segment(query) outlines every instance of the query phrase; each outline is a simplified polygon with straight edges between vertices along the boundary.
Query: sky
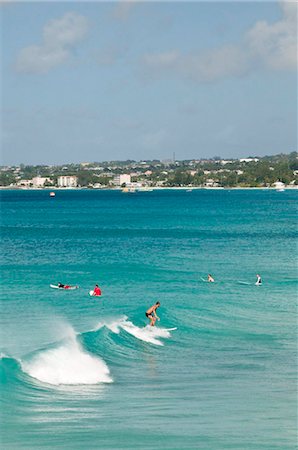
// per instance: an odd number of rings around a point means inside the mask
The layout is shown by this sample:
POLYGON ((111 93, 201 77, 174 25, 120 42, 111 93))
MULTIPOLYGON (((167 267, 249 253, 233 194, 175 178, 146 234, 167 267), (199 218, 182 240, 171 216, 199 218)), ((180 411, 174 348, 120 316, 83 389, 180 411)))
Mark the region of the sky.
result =
POLYGON ((1 164, 56 164, 119 160, 172 159, 175 153, 176 160, 221 157, 236 158, 287 153, 297 150, 297 2, 204 2, 154 1, 108 2, 16 2, 4 0, 0 4, 1 26, 1 164))

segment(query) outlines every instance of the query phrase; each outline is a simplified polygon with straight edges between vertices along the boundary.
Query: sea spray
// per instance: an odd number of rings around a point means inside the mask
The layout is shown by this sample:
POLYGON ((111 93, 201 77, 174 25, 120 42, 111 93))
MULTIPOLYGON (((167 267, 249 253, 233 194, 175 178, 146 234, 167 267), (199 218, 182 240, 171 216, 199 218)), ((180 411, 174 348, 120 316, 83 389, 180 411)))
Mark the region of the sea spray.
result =
POLYGON ((108 367, 104 361, 98 357, 93 356, 85 352, 77 341, 73 329, 71 335, 61 344, 54 348, 43 350, 39 352, 32 357, 21 361, 21 366, 24 372, 28 373, 32 377, 42 382, 54 385, 71 385, 86 384, 109 383, 113 381, 108 367))
POLYGON ((122 316, 121 318, 115 319, 106 320, 105 322, 100 322, 97 326, 94 331, 101 329, 104 325, 111 331, 116 334, 118 334, 123 330, 138 339, 155 345, 163 346, 163 343, 158 338, 169 338, 171 335, 167 329, 159 327, 152 327, 147 325, 146 327, 140 327, 136 326, 133 322, 127 320, 127 316, 122 316))
POLYGON ((41 302, 37 303, 36 299, 32 298, 26 302, 26 309, 23 304, 18 309, 18 313, 8 319, 2 327, 0 347, 1 351, 13 356, 15 358, 19 359, 39 348, 42 348, 55 341, 60 341, 73 335, 74 337, 74 330, 66 319, 62 316, 54 312, 51 305, 46 305, 41 302), (27 307, 30 303, 30 308, 27 307))

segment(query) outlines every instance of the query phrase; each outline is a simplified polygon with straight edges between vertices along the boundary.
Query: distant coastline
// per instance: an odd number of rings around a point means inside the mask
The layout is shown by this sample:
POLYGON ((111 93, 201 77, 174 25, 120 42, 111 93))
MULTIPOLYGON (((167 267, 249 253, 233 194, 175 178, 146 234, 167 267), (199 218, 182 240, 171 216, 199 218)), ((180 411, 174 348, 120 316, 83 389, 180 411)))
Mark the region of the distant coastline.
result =
POLYGON ((124 190, 128 192, 167 189, 193 190, 198 189, 274 189, 278 190, 295 189, 298 185, 298 156, 296 151, 292 153, 261 157, 251 157, 239 159, 223 159, 219 157, 208 159, 199 159, 176 161, 175 159, 163 161, 157 160, 135 161, 130 160, 124 161, 89 162, 76 164, 27 166, 23 164, 16 166, 0 166, 0 188, 25 189, 58 189, 62 188, 124 190))
MULTIPOLYGON (((100 191, 116 191, 123 192, 123 188, 117 187, 105 187, 101 188, 85 187, 40 187, 39 188, 35 187, 6 186, 0 186, 0 190, 11 190, 34 191, 73 191, 77 190, 100 191)), ((187 191, 200 190, 214 190, 219 191, 226 190, 273 190, 278 191, 279 189, 275 187, 269 186, 271 187, 244 187, 240 186, 226 187, 202 187, 194 186, 190 187, 184 186, 173 186, 169 187, 151 187, 150 189, 151 191, 172 190, 183 190, 187 191)), ((288 186, 286 185, 282 188, 285 190, 298 190, 298 185, 292 185, 288 186)), ((144 192, 144 191, 136 189, 136 192, 144 192)))

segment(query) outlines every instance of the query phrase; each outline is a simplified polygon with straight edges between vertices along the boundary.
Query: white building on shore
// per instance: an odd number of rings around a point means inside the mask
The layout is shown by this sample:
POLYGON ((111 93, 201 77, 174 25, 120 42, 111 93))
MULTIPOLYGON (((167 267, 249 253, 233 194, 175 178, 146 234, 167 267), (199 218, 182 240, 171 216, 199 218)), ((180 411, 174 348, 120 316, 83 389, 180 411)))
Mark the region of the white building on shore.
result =
POLYGON ((44 187, 44 186, 46 182, 50 182, 50 179, 46 177, 41 177, 37 176, 37 177, 32 178, 32 181, 33 187, 39 188, 37 187, 44 187))
POLYGON ((58 188, 59 187, 77 187, 78 183, 78 177, 76 176, 59 176, 57 179, 58 188))
POLYGON ((120 175, 116 175, 113 179, 113 183, 117 186, 122 186, 124 184, 129 185, 127 184, 131 184, 131 175, 129 174, 118 174, 120 175))

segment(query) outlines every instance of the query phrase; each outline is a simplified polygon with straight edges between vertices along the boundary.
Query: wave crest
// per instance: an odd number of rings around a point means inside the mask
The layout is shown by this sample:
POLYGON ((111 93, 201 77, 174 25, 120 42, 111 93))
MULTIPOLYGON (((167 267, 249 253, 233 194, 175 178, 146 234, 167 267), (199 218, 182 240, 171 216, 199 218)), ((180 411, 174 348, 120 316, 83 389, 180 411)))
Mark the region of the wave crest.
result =
POLYGON ((36 355, 28 360, 21 361, 22 370, 37 380, 54 385, 69 385, 106 383, 110 383, 113 381, 110 375, 109 369, 105 362, 101 359, 84 352, 80 345, 75 339, 72 339, 56 348, 45 350, 40 352, 36 355))
POLYGON ((144 327, 139 327, 133 324, 133 322, 127 320, 126 316, 119 319, 102 322, 100 322, 94 331, 98 330, 105 326, 107 328, 115 334, 119 334, 122 329, 136 338, 143 341, 156 345, 163 346, 163 344, 160 340, 160 338, 169 338, 171 335, 168 329, 164 328, 156 327, 152 327, 148 325, 144 327))

